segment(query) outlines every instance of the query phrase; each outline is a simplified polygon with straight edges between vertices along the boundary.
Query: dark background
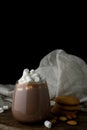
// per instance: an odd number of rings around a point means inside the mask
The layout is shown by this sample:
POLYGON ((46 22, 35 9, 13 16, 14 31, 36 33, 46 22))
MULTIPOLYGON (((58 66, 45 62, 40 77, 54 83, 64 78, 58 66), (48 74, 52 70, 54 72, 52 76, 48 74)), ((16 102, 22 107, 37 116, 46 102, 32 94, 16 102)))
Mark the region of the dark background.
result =
POLYGON ((62 3, 60 9, 57 3, 56 7, 57 6, 56 8, 49 5, 48 9, 48 4, 46 8, 41 7, 34 10, 34 7, 32 7, 32 11, 29 7, 29 6, 25 9, 24 10, 22 6, 16 8, 12 6, 8 7, 4 2, 3 9, 1 10, 0 39, 0 84, 14 84, 21 76, 24 68, 35 69, 39 66, 40 60, 47 54, 55 49, 62 49, 66 51, 66 52, 80 57, 87 63, 87 51, 86 47, 87 41, 87 27, 86 12, 86 8, 82 8, 82 7, 75 3, 72 3, 75 5, 71 7, 72 4, 65 6, 65 3, 62 3))

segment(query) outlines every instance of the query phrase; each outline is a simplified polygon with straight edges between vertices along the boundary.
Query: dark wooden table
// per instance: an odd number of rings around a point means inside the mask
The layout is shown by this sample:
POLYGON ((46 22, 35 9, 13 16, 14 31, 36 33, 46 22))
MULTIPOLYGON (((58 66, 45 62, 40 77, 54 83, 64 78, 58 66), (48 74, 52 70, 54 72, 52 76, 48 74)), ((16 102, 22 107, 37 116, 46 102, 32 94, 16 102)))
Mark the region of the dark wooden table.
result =
MULTIPOLYGON (((11 110, 7 111, 3 112, 5 113, 0 114, 0 130, 47 130, 49 129, 45 127, 43 122, 36 123, 30 124, 23 124, 16 121, 13 117, 11 110)), ((72 126, 68 125, 64 122, 59 123, 59 122, 50 128, 50 129, 55 130, 87 130, 87 112, 79 112, 78 117, 77 119, 78 123, 76 126, 72 126)))

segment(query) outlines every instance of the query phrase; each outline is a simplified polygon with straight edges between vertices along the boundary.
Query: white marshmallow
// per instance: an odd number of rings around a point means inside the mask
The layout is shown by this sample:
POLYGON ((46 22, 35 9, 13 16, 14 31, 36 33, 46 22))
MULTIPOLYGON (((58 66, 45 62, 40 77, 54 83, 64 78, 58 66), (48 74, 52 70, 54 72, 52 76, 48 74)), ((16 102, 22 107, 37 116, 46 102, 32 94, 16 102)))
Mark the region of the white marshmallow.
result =
POLYGON ((24 69, 23 74, 23 76, 25 76, 29 74, 29 69, 24 69))
POLYGON ((50 121, 46 120, 44 123, 44 126, 48 128, 51 128, 52 124, 50 121))
POLYGON ((23 77, 19 79, 18 81, 19 85, 20 83, 24 83, 25 81, 25 79, 23 77))
POLYGON ((40 78, 39 77, 35 77, 33 78, 35 82, 40 82, 40 78))
POLYGON ((0 108, 0 113, 3 113, 4 111, 4 110, 1 106, 0 108))
POLYGON ((33 81, 31 77, 30 76, 26 76, 25 78, 26 82, 32 82, 33 81))
POLYGON ((29 69, 25 68, 27 69, 24 69, 22 77, 18 80, 19 85, 20 84, 34 81, 35 82, 41 82, 39 81, 43 82, 43 80, 38 73, 36 73, 34 69, 31 69, 29 73, 29 69))
POLYGON ((33 81, 31 77, 29 76, 31 75, 24 75, 26 76, 22 76, 22 78, 18 80, 18 83, 22 84, 20 83, 25 83, 33 81))
POLYGON ((10 108, 8 107, 10 106, 7 105, 3 106, 4 111, 5 110, 8 110, 10 108))
POLYGON ((32 78, 40 76, 36 73, 35 73, 31 75, 32 78))
POLYGON ((35 72, 35 70, 33 69, 30 70, 30 75, 33 75, 35 72))
POLYGON ((55 101, 51 100, 50 103, 51 106, 54 106, 55 105, 55 101))

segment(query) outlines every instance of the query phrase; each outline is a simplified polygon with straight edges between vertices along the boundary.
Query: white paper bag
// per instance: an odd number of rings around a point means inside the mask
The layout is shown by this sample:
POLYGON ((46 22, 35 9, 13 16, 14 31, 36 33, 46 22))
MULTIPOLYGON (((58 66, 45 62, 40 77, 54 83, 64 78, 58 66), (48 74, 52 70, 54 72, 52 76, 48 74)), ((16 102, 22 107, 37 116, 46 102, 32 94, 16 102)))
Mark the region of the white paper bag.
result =
POLYGON ((62 95, 73 95, 80 99, 80 103, 85 102, 87 101, 87 64, 81 58, 74 55, 68 54, 63 50, 59 49, 58 49, 51 52, 42 58, 42 59, 39 66, 36 70, 36 72, 40 73, 41 76, 46 79, 48 86, 50 97, 51 100, 57 96, 62 95))

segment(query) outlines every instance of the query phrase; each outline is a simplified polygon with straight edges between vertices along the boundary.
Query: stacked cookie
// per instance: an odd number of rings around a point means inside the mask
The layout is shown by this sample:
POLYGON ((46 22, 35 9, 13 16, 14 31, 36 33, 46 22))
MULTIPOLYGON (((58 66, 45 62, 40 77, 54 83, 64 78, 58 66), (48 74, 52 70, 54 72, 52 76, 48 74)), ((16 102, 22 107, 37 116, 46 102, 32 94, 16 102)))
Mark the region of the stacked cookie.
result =
POLYGON ((66 116, 68 118, 73 119, 71 118, 76 118, 76 114, 80 109, 80 100, 77 98, 73 96, 59 96, 55 98, 55 104, 52 108, 51 111, 52 113, 57 115, 66 116))

